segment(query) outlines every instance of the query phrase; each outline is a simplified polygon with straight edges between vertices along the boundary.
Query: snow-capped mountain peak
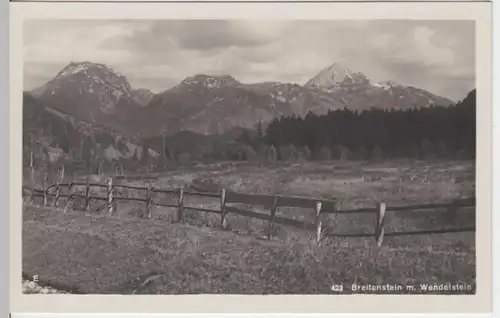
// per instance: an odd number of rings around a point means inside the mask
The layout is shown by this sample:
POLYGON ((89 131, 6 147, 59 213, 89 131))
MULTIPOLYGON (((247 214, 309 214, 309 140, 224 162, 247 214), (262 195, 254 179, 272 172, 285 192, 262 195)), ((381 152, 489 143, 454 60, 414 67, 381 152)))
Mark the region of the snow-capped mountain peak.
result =
POLYGON ((323 69, 314 77, 308 81, 305 85, 306 87, 329 88, 335 87, 339 85, 346 84, 364 84, 369 82, 366 76, 361 73, 354 72, 349 68, 339 63, 335 63, 323 69))
POLYGON ((385 90, 389 90, 395 87, 403 87, 403 85, 401 85, 392 81, 381 81, 372 85, 375 87, 383 88, 385 90))
POLYGON ((107 125, 113 125, 115 120, 113 115, 125 109, 137 108, 141 105, 136 99, 130 84, 125 77, 106 65, 87 61, 81 62, 72 62, 67 65, 51 80, 42 86, 32 91, 32 95, 39 99, 45 104, 50 105, 57 110, 81 119, 98 124, 107 125))
POLYGON ((96 101, 103 113, 113 113, 117 104, 122 100, 133 101, 133 93, 130 85, 125 77, 104 64, 94 63, 87 61, 82 62, 72 62, 63 68, 53 79, 43 86, 34 90, 34 95, 38 96, 45 95, 49 97, 54 98, 63 91, 66 93, 71 92, 82 98, 85 95, 89 99, 96 101))
POLYGON ((93 63, 89 61, 84 61, 82 62, 71 62, 67 65, 58 73, 56 77, 65 76, 67 76, 78 73, 83 72, 85 73, 94 68, 109 70, 112 70, 103 64, 95 63, 93 63))
POLYGON ((197 86, 201 86, 209 89, 212 88, 220 88, 224 86, 239 86, 242 84, 233 77, 229 75, 223 75, 217 76, 202 74, 196 74, 198 75, 191 76, 184 79, 181 83, 181 85, 197 86))

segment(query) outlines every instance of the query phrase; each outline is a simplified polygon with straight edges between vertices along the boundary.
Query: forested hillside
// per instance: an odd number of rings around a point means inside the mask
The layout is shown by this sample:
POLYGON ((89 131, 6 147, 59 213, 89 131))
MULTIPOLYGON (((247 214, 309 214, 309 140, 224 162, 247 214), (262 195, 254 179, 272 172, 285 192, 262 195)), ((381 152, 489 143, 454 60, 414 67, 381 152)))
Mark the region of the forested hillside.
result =
POLYGON ((366 159, 376 157, 405 157, 425 159, 434 157, 455 158, 475 158, 476 124, 476 91, 472 90, 465 99, 454 106, 448 107, 438 107, 414 108, 407 110, 384 110, 376 109, 360 112, 352 111, 347 109, 332 111, 325 115, 319 116, 309 113, 304 119, 296 116, 278 118, 267 127, 265 138, 266 144, 273 145, 279 149, 285 147, 298 149, 307 147, 318 160, 327 156, 339 157, 349 157, 355 159, 366 159))
MULTIPOLYGON (((234 135, 239 130, 234 130, 232 134, 207 136, 191 132, 182 132, 165 139, 165 149, 176 154, 171 158, 176 158, 180 155, 185 159, 209 161, 228 160, 328 160, 333 159, 356 160, 375 160, 395 158, 428 159, 438 158, 449 159, 468 159, 475 158, 476 118, 476 91, 472 90, 464 100, 453 106, 441 107, 437 106, 416 108, 405 110, 387 110, 375 109, 364 111, 354 111, 347 109, 330 111, 325 115, 316 115, 310 112, 304 118, 296 115, 277 118, 266 126, 259 122, 253 130, 240 129, 239 136, 234 135)), ((161 140, 158 136, 151 144, 156 151, 162 152, 161 140)))
POLYGON ((68 171, 73 170, 81 170, 94 173, 116 161, 137 161, 142 149, 136 145, 139 143, 133 143, 115 132, 74 118, 68 115, 46 107, 36 99, 28 93, 23 93, 23 167, 29 167, 31 159, 31 153, 33 153, 33 163, 35 168, 50 171, 64 165, 68 171))

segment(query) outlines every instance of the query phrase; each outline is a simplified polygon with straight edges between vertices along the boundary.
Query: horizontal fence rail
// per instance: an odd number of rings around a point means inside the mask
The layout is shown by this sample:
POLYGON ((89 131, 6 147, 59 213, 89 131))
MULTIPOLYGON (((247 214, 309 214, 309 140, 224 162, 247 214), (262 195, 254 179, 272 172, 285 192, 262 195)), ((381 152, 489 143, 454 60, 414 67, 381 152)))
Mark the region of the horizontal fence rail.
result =
POLYGON ((444 209, 450 213, 456 213, 460 208, 475 207, 476 202, 474 198, 461 199, 450 202, 396 206, 388 206, 383 202, 379 202, 376 207, 365 207, 357 209, 340 209, 338 200, 263 194, 253 194, 236 192, 223 189, 218 193, 191 191, 183 189, 165 189, 153 187, 150 182, 145 186, 139 186, 113 183, 113 179, 109 177, 106 183, 76 182, 71 181, 53 184, 40 189, 22 186, 22 197, 29 197, 29 201, 33 201, 33 197, 43 197, 43 205, 48 205, 48 198, 52 198, 52 206, 58 207, 60 198, 67 198, 64 211, 68 210, 74 197, 84 199, 85 203, 85 210, 89 210, 90 200, 104 201, 110 216, 116 211, 116 201, 127 201, 144 202, 147 217, 152 218, 152 206, 173 208, 177 209, 177 222, 184 222, 184 210, 190 210, 218 214, 220 218, 220 224, 221 228, 227 228, 227 215, 232 214, 268 221, 267 237, 271 238, 272 230, 275 224, 283 225, 303 230, 316 232, 316 240, 320 241, 324 236, 347 237, 374 237, 378 246, 382 245, 384 238, 397 236, 468 232, 477 230, 473 226, 456 228, 429 230, 384 232, 387 218, 387 211, 395 213, 408 211, 423 212, 444 209), (361 213, 376 214, 375 228, 373 233, 332 233, 331 229, 324 225, 324 216, 328 214, 358 214, 361 213), (285 207, 309 209, 314 213, 314 223, 275 215, 280 207, 285 207), (220 209, 186 206, 184 202, 186 196, 196 196, 216 199, 220 200, 220 209), (115 194, 115 189, 124 189, 138 191, 144 191, 145 197, 120 196, 115 194), (264 207, 270 213, 262 213, 243 209, 231 204, 243 204, 264 207), (105 195, 99 195, 91 194, 90 188, 98 188, 105 191, 105 195), (167 195, 164 199, 169 198, 170 202, 153 198, 154 193, 167 195), (76 187, 82 188, 82 192, 75 192, 76 187), (66 189, 62 194, 61 189, 66 189))

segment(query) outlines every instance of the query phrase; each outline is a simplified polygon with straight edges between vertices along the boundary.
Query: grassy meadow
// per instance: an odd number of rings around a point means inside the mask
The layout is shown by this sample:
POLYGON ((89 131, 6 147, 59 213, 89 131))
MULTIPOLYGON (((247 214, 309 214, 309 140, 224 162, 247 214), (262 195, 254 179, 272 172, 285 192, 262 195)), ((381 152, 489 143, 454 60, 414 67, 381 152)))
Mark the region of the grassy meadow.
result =
MULTIPOLYGON (((176 209, 154 207, 152 220, 144 217, 146 208, 144 203, 119 201, 114 217, 105 216, 102 201, 91 203, 91 212, 74 211, 65 214, 59 210, 26 205, 23 216, 23 271, 25 275, 39 275, 40 281, 68 291, 86 293, 131 293, 178 294, 201 293, 270 294, 329 294, 333 284, 343 284, 343 293, 350 293, 352 284, 462 284, 469 284, 475 291, 475 232, 448 234, 386 237, 381 248, 376 247, 374 238, 350 238, 328 237, 318 244, 313 239, 314 233, 303 232, 282 226, 275 226, 271 240, 265 239, 267 222, 228 214, 228 230, 219 229, 220 216, 187 209, 185 224, 176 223, 176 209)), ((223 188, 241 192, 291 195, 340 200, 341 209, 372 207, 383 200, 388 206, 440 202, 475 196, 475 168, 473 162, 456 161, 417 162, 402 160, 379 163, 357 162, 311 162, 291 164, 224 163, 186 167, 159 174, 130 176, 114 182, 136 185, 152 182, 154 187, 169 188, 181 187, 199 191, 216 192, 223 188)), ((441 211, 396 213, 388 212, 385 232, 407 230, 426 230, 469 225, 474 222, 467 213, 447 214, 441 211)), ((334 234, 351 233, 374 233, 375 213, 348 215, 329 215, 325 222, 334 234)), ((292 208, 279 208, 277 216, 313 221, 313 211, 292 208)), ((187 196, 184 202, 186 206, 218 209, 221 203, 216 199, 187 196)), ((145 196, 145 192, 117 190, 116 196, 145 196)), ((153 200, 174 203, 177 198, 156 194, 153 200)), ((243 206, 243 208, 268 213, 258 207, 243 206)), ((91 176, 92 181, 99 181, 105 177, 91 176)), ((75 210, 81 202, 75 201, 75 210)))

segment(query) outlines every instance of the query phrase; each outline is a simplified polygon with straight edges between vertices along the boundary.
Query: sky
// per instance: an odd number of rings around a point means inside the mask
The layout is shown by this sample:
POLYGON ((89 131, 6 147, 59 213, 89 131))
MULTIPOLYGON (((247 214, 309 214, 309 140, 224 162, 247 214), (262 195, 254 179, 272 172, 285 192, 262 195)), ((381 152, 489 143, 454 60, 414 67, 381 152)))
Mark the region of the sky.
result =
POLYGON ((415 86, 456 101, 463 99, 475 86, 475 38, 474 21, 365 20, 253 20, 73 20, 27 20, 24 26, 24 88, 28 90, 38 87, 53 78, 63 67, 71 62, 87 61, 106 64, 126 77, 133 88, 148 88, 156 94, 176 85, 185 78, 196 74, 231 75, 243 83, 273 81, 303 84, 324 68, 338 62, 353 71, 363 73, 374 82, 389 80, 402 84, 415 86))

